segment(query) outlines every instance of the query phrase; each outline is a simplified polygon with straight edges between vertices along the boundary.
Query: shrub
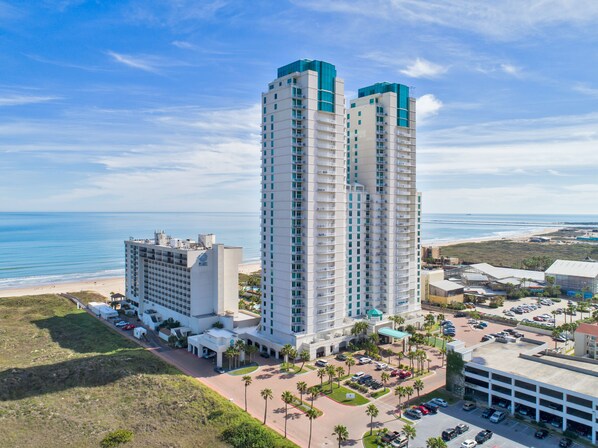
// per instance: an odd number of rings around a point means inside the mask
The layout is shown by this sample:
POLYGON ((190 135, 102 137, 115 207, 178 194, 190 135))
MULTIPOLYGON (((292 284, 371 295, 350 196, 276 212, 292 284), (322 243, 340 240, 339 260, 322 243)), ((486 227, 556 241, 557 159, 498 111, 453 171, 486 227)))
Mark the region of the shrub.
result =
POLYGON ((129 442, 133 439, 133 432, 129 430, 120 429, 110 433, 103 438, 99 445, 103 448, 111 448, 129 442))
POLYGON ((248 447, 257 448, 268 448, 293 445, 290 443, 282 445, 280 438, 275 435, 254 420, 246 420, 232 425, 223 432, 222 436, 222 440, 229 444, 234 448, 244 448, 248 447))

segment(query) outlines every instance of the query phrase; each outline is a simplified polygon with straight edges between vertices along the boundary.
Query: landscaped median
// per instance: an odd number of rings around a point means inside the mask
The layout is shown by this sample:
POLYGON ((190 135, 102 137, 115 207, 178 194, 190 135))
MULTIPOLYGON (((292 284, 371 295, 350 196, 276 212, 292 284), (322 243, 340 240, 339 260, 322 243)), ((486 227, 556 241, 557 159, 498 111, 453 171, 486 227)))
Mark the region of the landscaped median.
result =
POLYGON ((318 417, 324 414, 323 413, 323 412, 314 406, 313 406, 306 400, 301 401, 300 399, 294 396, 293 397, 293 401, 289 404, 299 410, 305 413, 311 409, 314 409, 316 412, 318 417))
POLYGON ((247 375, 256 371, 259 367, 257 363, 252 363, 252 365, 250 365, 238 368, 227 372, 229 374, 235 376, 247 375))
POLYGON ((358 393, 354 391, 334 383, 332 386, 332 393, 331 390, 330 385, 325 385, 322 390, 322 394, 335 401, 341 404, 352 406, 358 406, 366 404, 370 401, 365 397, 358 393), (355 398, 347 398, 347 394, 353 394, 355 398))

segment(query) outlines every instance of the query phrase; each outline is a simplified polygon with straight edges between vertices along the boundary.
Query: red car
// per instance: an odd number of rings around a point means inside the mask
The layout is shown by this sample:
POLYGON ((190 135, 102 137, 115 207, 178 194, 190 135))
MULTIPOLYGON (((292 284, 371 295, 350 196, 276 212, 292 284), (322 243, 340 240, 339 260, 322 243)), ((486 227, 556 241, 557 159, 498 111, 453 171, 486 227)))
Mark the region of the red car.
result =
POLYGON ((399 376, 400 372, 398 369, 395 369, 391 371, 390 376, 393 377, 399 376))
POLYGON ((399 377, 400 379, 404 379, 408 378, 412 376, 411 372, 406 370, 401 370, 399 373, 399 377))
POLYGON ((422 406, 415 406, 414 409, 416 409, 420 411, 423 415, 427 415, 431 412, 426 407, 422 406))
POLYGON ((135 326, 137 325, 132 324, 128 324, 121 328, 124 330, 131 330, 137 327, 135 326))

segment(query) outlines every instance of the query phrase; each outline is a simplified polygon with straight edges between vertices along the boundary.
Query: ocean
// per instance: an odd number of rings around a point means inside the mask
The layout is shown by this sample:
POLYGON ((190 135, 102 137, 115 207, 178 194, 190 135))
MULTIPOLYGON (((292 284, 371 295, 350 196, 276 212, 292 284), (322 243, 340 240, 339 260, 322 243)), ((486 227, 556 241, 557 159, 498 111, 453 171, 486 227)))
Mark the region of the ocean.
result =
MULTIPOLYGON (((39 284, 72 282, 87 279, 118 277, 124 274, 124 241, 130 237, 141 238, 151 238, 155 230, 161 229, 176 237, 196 239, 199 233, 215 233, 218 241, 243 247, 245 262, 259 260, 259 213, 147 213, 0 213, 0 289, 24 287, 39 284)), ((469 214, 423 214, 421 238, 425 244, 459 240, 493 237, 499 238, 551 227, 560 227, 566 225, 598 225, 598 215, 511 215, 469 214)))

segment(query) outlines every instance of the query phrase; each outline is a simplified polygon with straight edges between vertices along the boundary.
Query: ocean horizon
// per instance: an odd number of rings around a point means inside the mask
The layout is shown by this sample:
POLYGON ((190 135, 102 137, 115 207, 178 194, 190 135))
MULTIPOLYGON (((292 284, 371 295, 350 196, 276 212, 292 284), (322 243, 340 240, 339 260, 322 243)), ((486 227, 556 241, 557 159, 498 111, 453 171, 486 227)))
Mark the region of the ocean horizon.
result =
MULTIPOLYGON (((1 212, 0 217, 0 290, 46 284, 74 282, 85 280, 124 276, 124 240, 131 238, 152 238, 154 230, 163 230, 172 236, 195 239, 199 233, 216 233, 217 242, 244 247, 244 263, 259 261, 259 213, 216 212, 1 212)), ((422 215, 421 242, 426 245, 446 242, 485 238, 505 238, 553 227, 598 225, 598 215, 547 215, 483 214, 442 214, 431 213, 422 215)))

